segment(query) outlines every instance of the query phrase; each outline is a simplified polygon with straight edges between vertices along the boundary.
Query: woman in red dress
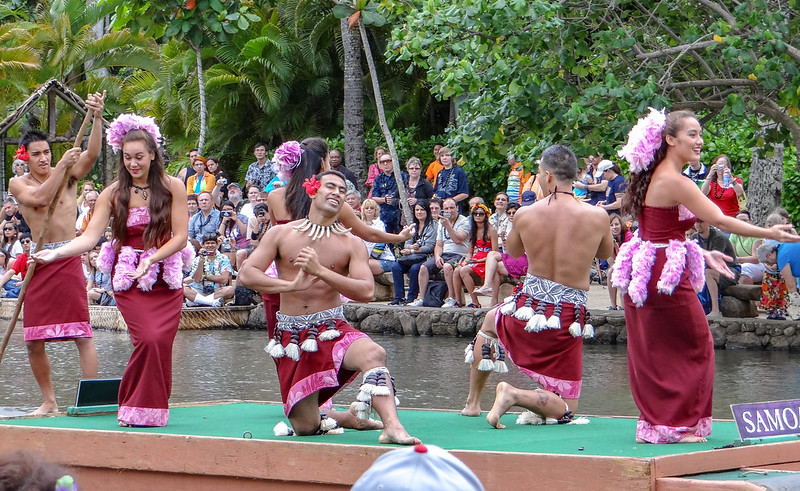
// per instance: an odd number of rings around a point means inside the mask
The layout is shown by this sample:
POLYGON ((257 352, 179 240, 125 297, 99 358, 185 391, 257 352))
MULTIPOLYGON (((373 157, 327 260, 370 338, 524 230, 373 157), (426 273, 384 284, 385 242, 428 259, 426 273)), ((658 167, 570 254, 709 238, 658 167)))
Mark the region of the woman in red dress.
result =
POLYGON ((498 250, 498 237, 496 229, 492 226, 489 220, 489 211, 487 206, 483 204, 477 204, 472 207, 470 217, 471 223, 470 234, 471 238, 470 242, 471 246, 470 254, 465 263, 456 267, 453 272, 453 279, 452 283, 453 291, 449 292, 449 296, 457 300, 457 306, 461 306, 462 294, 462 285, 465 286, 471 298, 471 303, 466 306, 473 308, 482 308, 475 292, 476 286, 472 277, 473 273, 486 281, 486 259, 489 253, 498 250))
POLYGON ((118 418, 120 426, 166 426, 169 418, 168 405, 172 380, 172 344, 178 328, 183 297, 181 270, 190 265, 194 256, 193 249, 187 248, 188 228, 188 213, 185 187, 180 180, 165 175, 163 162, 158 145, 160 133, 153 119, 124 113, 109 125, 108 140, 114 151, 122 151, 117 181, 103 191, 97 201, 91 221, 83 234, 62 247, 37 254, 36 261, 44 263, 60 258, 79 254, 93 248, 112 219, 113 240, 105 244, 98 259, 98 268, 111 275, 117 305, 126 322, 134 348, 120 385, 118 418))
POLYGON ((619 153, 628 160, 632 174, 622 211, 638 217, 639 229, 636 236, 622 245, 616 259, 612 283, 624 293, 625 315, 628 338, 629 377, 634 400, 641 412, 636 431, 636 441, 650 443, 703 442, 711 432, 712 396, 714 372, 714 346, 706 317, 695 291, 704 285, 704 255, 714 269, 722 269, 720 254, 701 251, 695 242, 685 240, 685 232, 694 224, 696 216, 716 227, 738 234, 794 242, 800 239, 789 234, 787 226, 776 226, 766 230, 725 215, 703 195, 694 182, 681 174, 684 165, 699 158, 703 143, 701 127, 694 114, 686 110, 665 114, 652 108, 650 115, 641 119, 630 133, 628 143, 619 153))
POLYGON ((701 189, 704 194, 715 204, 720 208, 725 215, 735 217, 740 210, 739 202, 739 198, 744 192, 741 179, 732 175, 731 162, 727 155, 721 154, 712 160, 707 177, 703 182, 701 189))

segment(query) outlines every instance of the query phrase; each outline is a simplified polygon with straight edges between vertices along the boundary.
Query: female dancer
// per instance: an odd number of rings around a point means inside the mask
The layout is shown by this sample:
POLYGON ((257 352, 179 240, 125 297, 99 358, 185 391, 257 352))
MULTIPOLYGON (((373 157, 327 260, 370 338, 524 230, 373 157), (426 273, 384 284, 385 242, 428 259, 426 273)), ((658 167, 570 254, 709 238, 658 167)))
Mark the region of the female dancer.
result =
POLYGON ((733 176, 730 159, 724 154, 720 154, 711 161, 708 174, 701 187, 702 192, 728 216, 735 217, 740 209, 738 199, 744 192, 741 178, 733 176))
POLYGON ((466 287, 472 302, 467 306, 473 308, 480 308, 481 306, 475 292, 475 284, 471 274, 474 273, 485 280, 486 274, 486 258, 489 252, 498 251, 498 243, 497 232, 489 222, 489 211, 485 204, 477 204, 472 207, 471 216, 470 242, 471 246, 471 251, 467 262, 454 268, 453 275, 451 297, 456 299, 457 305, 461 305, 462 295, 462 284, 466 287))
MULTIPOLYGON (((609 267, 608 275, 610 276, 613 272, 613 264, 616 257, 622 244, 632 238, 633 234, 627 230, 627 227, 618 213, 611 213, 609 216, 610 225, 613 241, 613 250, 612 257, 608 259, 609 267)), ((617 289, 609 283, 608 288, 610 300, 610 305, 609 310, 620 310, 617 304, 617 289)))
MULTIPOLYGON (((650 115, 641 119, 631 131, 628 142, 619 154, 628 160, 632 174, 624 205, 626 211, 638 217, 638 235, 621 246, 611 282, 624 293, 628 346, 629 377, 634 400, 641 412, 636 431, 636 441, 653 443, 702 442, 711 432, 712 393, 714 373, 714 347, 707 320, 695 291, 704 285, 704 267, 702 253, 696 243, 685 241, 685 233, 694 223, 696 216, 716 227, 739 234, 792 242, 800 240, 786 232, 785 225, 766 229, 754 226, 725 215, 703 195, 694 182, 681 174, 684 164, 699 158, 703 142, 700 124, 692 112, 686 111, 671 112, 667 115, 652 109, 650 115)), ((720 268, 719 255, 706 255, 711 267, 720 268)))
POLYGON ((42 251, 35 256, 36 262, 47 263, 59 258, 80 254, 93 248, 112 218, 113 241, 104 245, 98 264, 106 274, 111 273, 115 297, 119 309, 127 323, 134 349, 120 383, 118 420, 121 426, 166 426, 169 418, 168 402, 171 390, 172 374, 172 346, 178 327, 183 297, 181 268, 188 268, 194 256, 193 249, 187 248, 188 226, 186 188, 180 180, 165 175, 162 157, 157 145, 162 135, 153 119, 125 113, 112 122, 108 131, 108 142, 115 151, 122 150, 117 180, 101 193, 87 231, 60 248, 42 251))
POLYGON ((400 251, 401 256, 392 267, 394 291, 394 300, 388 305, 403 305, 417 298, 419 285, 417 279, 420 266, 433 253, 438 229, 438 222, 432 219, 430 207, 427 200, 418 199, 413 207, 415 219, 416 231, 413 237, 405 242, 404 246, 400 251), (408 273, 409 279, 408 301, 405 299, 403 274, 408 273))

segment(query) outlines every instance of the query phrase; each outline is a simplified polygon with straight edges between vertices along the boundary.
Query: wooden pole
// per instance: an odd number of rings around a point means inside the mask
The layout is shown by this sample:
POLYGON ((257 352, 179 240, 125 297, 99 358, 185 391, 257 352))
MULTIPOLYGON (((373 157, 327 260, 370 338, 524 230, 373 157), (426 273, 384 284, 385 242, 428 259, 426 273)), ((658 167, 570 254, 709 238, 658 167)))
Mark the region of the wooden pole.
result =
MULTIPOLYGON (((23 305, 24 296, 35 271, 36 263, 29 261, 28 269, 21 286, 14 312, 10 320, 10 323, 0 343, 0 361, 1 363, 5 351, 16 324, 23 305)), ((37 240, 35 250, 31 252, 31 257, 35 253, 40 251, 43 245, 46 232, 50 221, 58 204, 61 195, 68 183, 70 174, 66 172, 47 211, 40 233, 37 240)), ((74 143, 73 148, 79 148, 88 128, 93 111, 89 109, 87 111, 74 143)))

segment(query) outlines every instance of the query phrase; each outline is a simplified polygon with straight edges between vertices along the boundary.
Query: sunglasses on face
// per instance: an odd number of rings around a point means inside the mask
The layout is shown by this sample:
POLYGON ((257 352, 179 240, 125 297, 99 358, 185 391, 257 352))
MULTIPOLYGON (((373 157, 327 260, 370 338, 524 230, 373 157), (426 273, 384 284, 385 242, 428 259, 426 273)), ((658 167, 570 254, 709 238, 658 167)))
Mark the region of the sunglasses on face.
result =
POLYGON ((23 244, 27 244, 33 242, 29 239, 24 239, 20 242, 23 244))
POLYGON ((260 213, 256 215, 259 217, 266 217, 266 214, 264 213, 260 213))
POLYGON ((476 217, 482 216, 486 216, 486 213, 482 212, 479 212, 471 214, 476 217))
POLYGON ((4 231, 12 231, 15 229, 11 228, 3 228, 4 231))

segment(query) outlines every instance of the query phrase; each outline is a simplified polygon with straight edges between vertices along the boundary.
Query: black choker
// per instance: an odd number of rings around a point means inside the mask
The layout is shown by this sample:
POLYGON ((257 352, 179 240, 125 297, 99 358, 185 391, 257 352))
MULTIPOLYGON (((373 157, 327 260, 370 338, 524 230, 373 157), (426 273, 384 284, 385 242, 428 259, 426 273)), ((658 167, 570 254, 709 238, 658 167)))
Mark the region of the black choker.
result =
POLYGON ((134 193, 138 194, 140 190, 141 191, 142 199, 147 200, 149 195, 148 194, 149 185, 147 186, 138 186, 132 183, 132 187, 136 189, 134 189, 134 193))
POLYGON ((548 200, 548 205, 549 205, 551 201, 555 196, 557 194, 564 194, 569 195, 574 197, 574 193, 571 191, 559 191, 556 187, 553 192, 549 195, 548 200))

